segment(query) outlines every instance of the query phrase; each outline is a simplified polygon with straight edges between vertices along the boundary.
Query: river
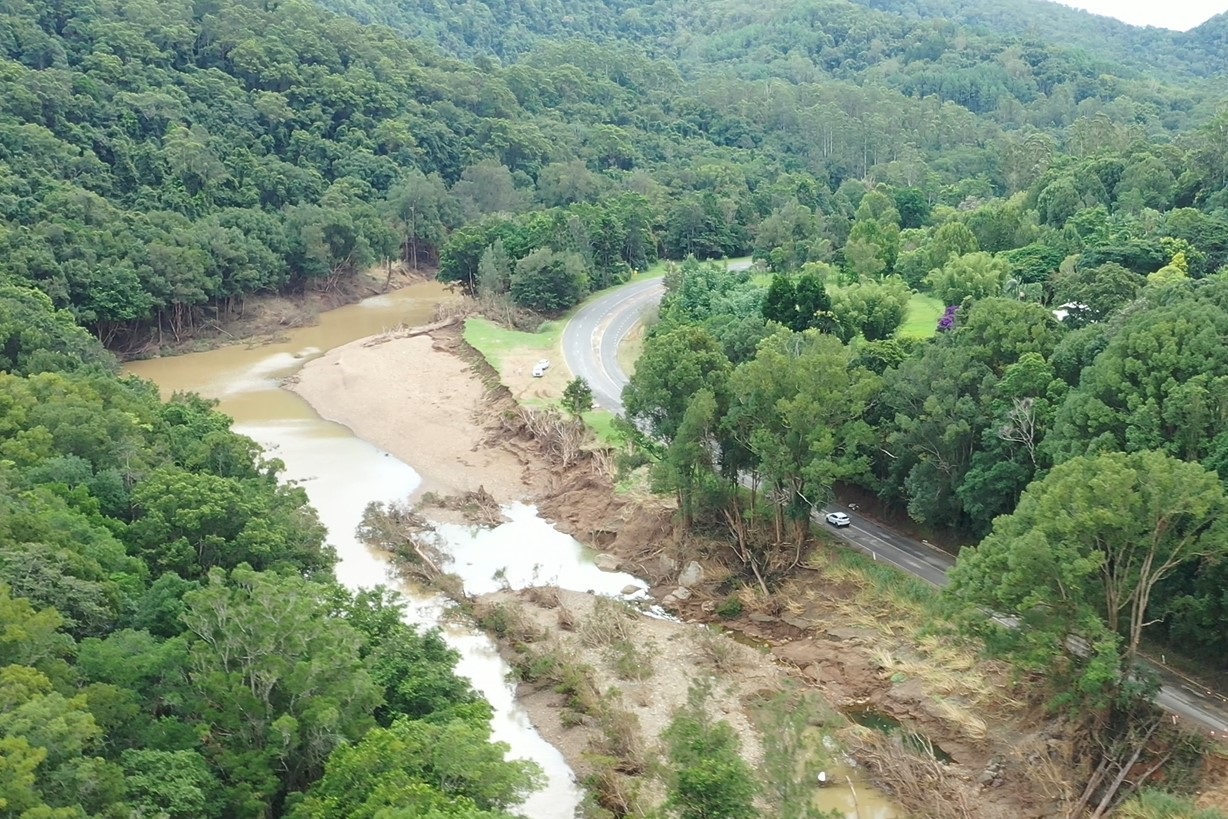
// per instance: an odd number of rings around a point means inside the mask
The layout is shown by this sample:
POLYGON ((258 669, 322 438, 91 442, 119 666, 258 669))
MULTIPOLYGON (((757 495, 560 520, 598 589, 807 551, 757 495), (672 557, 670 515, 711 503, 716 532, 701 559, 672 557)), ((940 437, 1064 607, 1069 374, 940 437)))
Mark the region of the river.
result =
MULTIPOLYGON (((429 322, 436 304, 450 295, 437 283, 422 283, 321 314, 317 325, 286 331, 282 339, 266 344, 236 345, 209 351, 129 363, 125 370, 157 383, 165 397, 183 390, 219 400, 219 409, 234 418, 236 431, 252 438, 285 463, 285 479, 300 482, 327 529, 339 559, 335 575, 351 590, 381 584, 402 589, 410 605, 408 615, 417 624, 436 625, 442 612, 439 602, 402 587, 385 559, 356 540, 354 533, 367 502, 403 499, 415 490, 420 479, 410 466, 354 436, 347 427, 322 420, 304 400, 279 385, 307 361, 343 344, 397 327, 429 322)), ((462 577, 469 591, 481 593, 505 583, 517 588, 539 582, 612 595, 637 579, 627 574, 601 572, 592 565, 590 552, 539 517, 532 506, 513 504, 504 509, 510 522, 488 532, 455 526, 440 527, 444 550, 454 557, 450 569, 462 577), (527 550, 514 548, 527 541, 536 544, 529 563, 527 550)), ((488 638, 475 631, 448 624, 443 634, 460 655, 458 670, 493 704, 493 735, 510 746, 512 756, 536 761, 546 774, 546 786, 527 800, 522 811, 532 819, 572 819, 582 793, 562 755, 539 735, 515 699, 507 667, 488 638)), ((889 819, 896 815, 886 801, 860 783, 855 798, 849 788, 831 788, 820 792, 821 805, 853 819, 889 819)))

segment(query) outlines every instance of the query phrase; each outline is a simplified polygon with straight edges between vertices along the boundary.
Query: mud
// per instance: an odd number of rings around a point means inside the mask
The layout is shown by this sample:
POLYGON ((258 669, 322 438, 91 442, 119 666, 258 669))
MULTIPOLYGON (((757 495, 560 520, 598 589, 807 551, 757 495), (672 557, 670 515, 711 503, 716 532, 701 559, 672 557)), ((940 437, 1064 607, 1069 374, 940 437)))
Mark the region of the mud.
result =
POLYGON ((257 346, 278 343, 292 330, 315 325, 323 313, 420 282, 433 280, 436 270, 424 266, 415 272, 397 263, 390 268, 375 268, 342 280, 337 288, 326 290, 312 290, 291 294, 253 294, 228 310, 217 307, 207 308, 190 331, 177 336, 157 328, 146 328, 117 343, 112 351, 124 361, 133 361, 162 356, 173 356, 210 350, 240 344, 257 346))
MULTIPOLYGON (((421 469, 426 485, 449 492, 488 491, 501 502, 517 499, 536 504, 542 515, 586 545, 618 557, 621 567, 650 582, 656 600, 671 599, 682 621, 715 623, 738 634, 740 641, 769 648, 771 656, 755 653, 754 674, 786 675, 812 688, 837 710, 869 707, 888 715, 950 755, 950 764, 921 759, 929 778, 922 782, 891 781, 907 765, 885 760, 882 743, 851 726, 840 737, 856 758, 860 750, 873 784, 897 796, 914 815, 1003 818, 1056 816, 1073 780, 1060 725, 1047 723, 1014 692, 1004 669, 981 662, 969 651, 952 653, 937 643, 922 651, 914 645, 917 634, 881 625, 901 620, 888 607, 867 620, 866 589, 850 578, 825 570, 823 554, 765 600, 741 585, 720 541, 707 542, 677 533, 669 500, 640 491, 617 492, 608 454, 589 449, 566 467, 551 459, 515 421, 516 402, 488 365, 459 339, 459 328, 451 326, 424 338, 395 340, 375 346, 350 345, 306 366, 296 390, 308 397, 317 410, 421 469), (687 588, 686 600, 678 600, 679 573, 696 558, 704 565, 703 581, 687 588), (735 591, 744 604, 741 616, 723 621, 715 611, 735 591), (934 804, 909 803, 911 789, 934 804), (412 397, 414 415, 403 409, 412 397)), ((571 759, 580 760, 593 738, 562 724, 556 696, 548 686, 523 697, 536 725, 571 759)))

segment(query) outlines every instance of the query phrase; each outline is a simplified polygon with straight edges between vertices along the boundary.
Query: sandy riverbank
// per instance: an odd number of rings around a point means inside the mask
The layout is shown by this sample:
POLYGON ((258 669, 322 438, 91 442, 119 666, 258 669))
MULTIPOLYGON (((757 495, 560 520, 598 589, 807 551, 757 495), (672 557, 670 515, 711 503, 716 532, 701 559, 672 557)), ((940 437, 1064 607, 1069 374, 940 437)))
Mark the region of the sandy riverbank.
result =
MULTIPOLYGON (((616 641, 635 646, 658 645, 653 658, 607 653, 611 645, 580 661, 596 669, 590 700, 568 715, 560 711, 554 683, 519 693, 537 728, 583 773, 602 774, 583 764, 585 750, 632 743, 624 768, 646 771, 657 749, 657 737, 694 673, 709 673, 724 686, 751 682, 715 710, 740 726, 749 759, 758 755, 745 706, 763 690, 776 689, 782 676, 807 684, 838 708, 870 706, 929 738, 954 757, 950 766, 908 755, 927 778, 897 782, 900 760, 864 743, 853 751, 887 760, 874 777, 899 792, 906 786, 923 793, 911 801, 979 805, 956 815, 991 818, 1045 816, 1054 797, 1029 779, 1032 762, 1024 757, 1061 734, 1030 719, 1025 703, 1002 702, 1004 678, 965 649, 928 638, 922 651, 911 618, 925 615, 860 572, 831 564, 835 557, 816 561, 768 600, 745 588, 737 594, 748 612, 723 624, 773 648, 783 666, 753 651, 722 671, 709 655, 722 649, 688 643, 697 626, 636 620, 636 638, 616 641), (629 698, 610 713, 598 706, 608 688, 653 694, 629 698), (652 680, 628 671, 653 665, 652 680), (688 672, 665 668, 677 659, 688 672), (665 692, 661 680, 676 682, 665 692)), ((628 570, 649 580, 660 597, 677 587, 678 569, 692 559, 704 560, 710 576, 696 587, 679 613, 687 620, 714 620, 714 608, 731 597, 718 581, 729 576, 725 545, 678 538, 671 530, 669 509, 646 508, 614 493, 607 476, 586 463, 559 470, 533 444, 502 428, 502 411, 515 405, 510 395, 492 398, 477 371, 463 356, 455 329, 430 336, 371 339, 343 346, 306 365, 290 386, 320 413, 413 466, 423 476, 423 489, 449 495, 484 488, 502 503, 520 499, 539 503, 544 515, 581 540, 617 555, 628 570)), ((561 631, 554 608, 531 605, 528 612, 541 631, 561 631)), ((594 600, 570 596, 568 607, 581 615, 594 600)), ((583 649, 563 642, 563 655, 584 655, 583 649)), ((647 795, 659 797, 658 785, 647 784, 647 795)))
POLYGON ((288 387, 308 401, 323 418, 346 425, 358 436, 412 465, 424 480, 419 491, 452 494, 484 488, 501 503, 527 498, 535 491, 534 473, 518 455, 497 443, 479 417, 487 389, 459 356, 440 348, 428 335, 407 338, 367 339, 344 345, 305 365, 288 387))

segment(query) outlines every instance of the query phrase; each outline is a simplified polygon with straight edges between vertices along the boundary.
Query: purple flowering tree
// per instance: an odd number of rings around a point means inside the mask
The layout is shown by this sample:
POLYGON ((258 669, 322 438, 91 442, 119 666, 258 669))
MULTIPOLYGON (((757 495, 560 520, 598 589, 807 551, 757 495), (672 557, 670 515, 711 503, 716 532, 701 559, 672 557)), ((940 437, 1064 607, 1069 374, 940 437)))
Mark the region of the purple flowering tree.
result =
POLYGON ((956 328, 956 316, 960 306, 947 306, 943 315, 938 322, 937 329, 940 332, 948 332, 956 328))

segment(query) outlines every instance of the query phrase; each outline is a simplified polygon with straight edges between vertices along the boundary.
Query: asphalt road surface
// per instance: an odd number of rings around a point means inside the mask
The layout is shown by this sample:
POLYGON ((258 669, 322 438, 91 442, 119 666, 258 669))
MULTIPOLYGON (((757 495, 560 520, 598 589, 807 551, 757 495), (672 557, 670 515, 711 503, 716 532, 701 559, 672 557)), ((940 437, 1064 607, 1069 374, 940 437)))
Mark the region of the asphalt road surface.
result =
POLYGON ((617 414, 622 414, 621 391, 629 380, 616 359, 619 347, 639 322, 645 312, 658 303, 664 292, 663 278, 654 276, 613 290, 583 307, 573 316, 564 330, 562 342, 565 360, 573 375, 585 377, 591 387, 596 405, 617 414))
MULTIPOLYGON (((634 282, 609 292, 580 309, 570 320, 563 333, 563 348, 565 360, 573 375, 585 377, 592 389, 596 405, 615 413, 622 414, 621 393, 629 378, 618 363, 618 349, 648 310, 657 304, 664 291, 662 279, 657 277, 634 282)), ((879 524, 844 506, 831 504, 820 512, 819 521, 828 511, 845 511, 853 521, 849 527, 827 527, 833 534, 877 561, 885 562, 939 587, 948 585, 947 572, 954 563, 953 557, 937 548, 879 524)), ((1165 667, 1157 665, 1155 669, 1163 682, 1156 703, 1175 716, 1206 729, 1221 739, 1228 738, 1228 699, 1165 667)))

